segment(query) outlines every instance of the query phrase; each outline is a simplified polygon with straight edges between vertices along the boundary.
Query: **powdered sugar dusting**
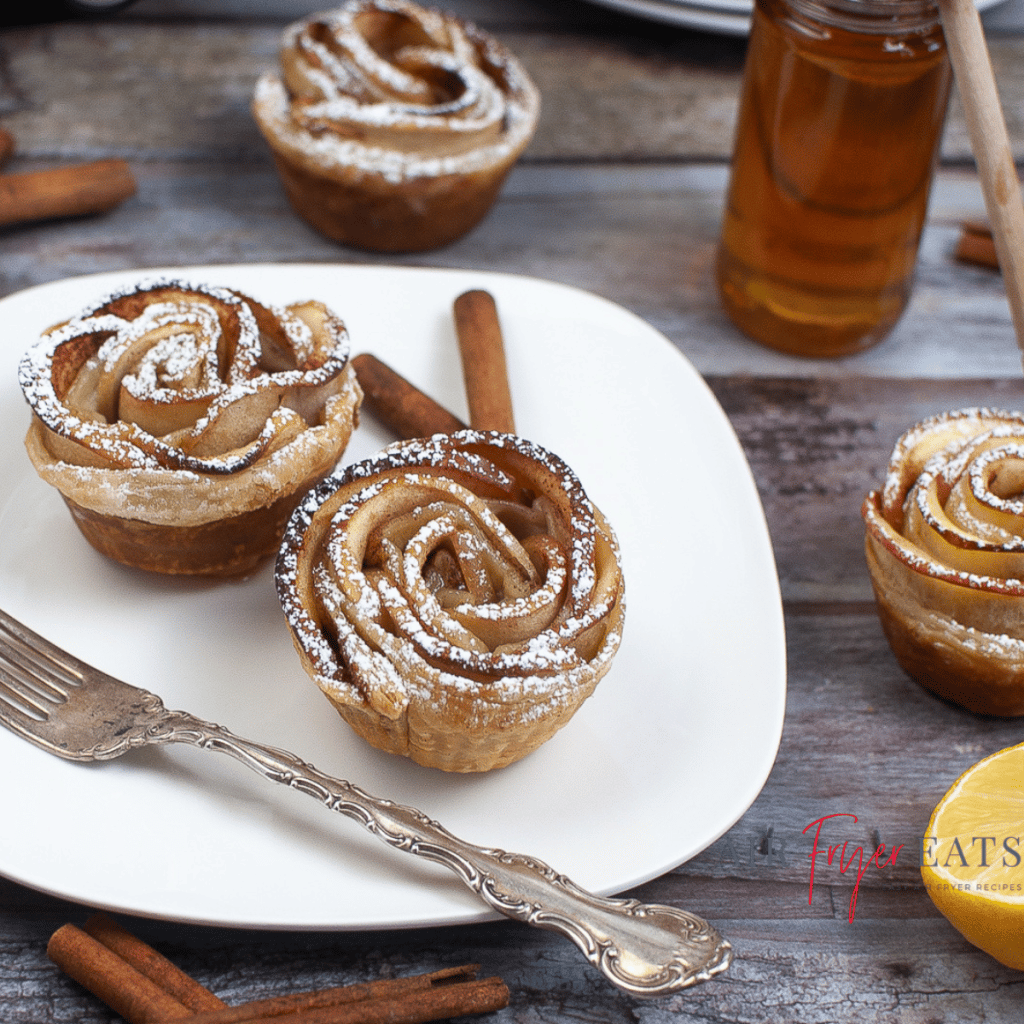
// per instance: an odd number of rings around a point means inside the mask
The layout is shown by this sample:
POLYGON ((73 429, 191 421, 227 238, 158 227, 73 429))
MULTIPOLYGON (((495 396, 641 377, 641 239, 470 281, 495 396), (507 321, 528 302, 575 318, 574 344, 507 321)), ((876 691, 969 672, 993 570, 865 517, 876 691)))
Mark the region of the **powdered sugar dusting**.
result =
POLYGON ((71 501, 102 515, 186 527, 262 507, 327 473, 347 443, 361 395, 348 361, 348 338, 341 321, 318 302, 276 309, 233 290, 160 279, 111 293, 81 314, 47 331, 19 362, 19 380, 34 415, 26 443, 37 471, 71 501))
MULTIPOLYGON (((248 409, 266 408, 269 414, 292 392, 318 391, 315 401, 321 409, 348 362, 347 335, 329 318, 311 368, 266 371, 260 361, 264 343, 249 299, 234 292, 178 282, 159 282, 108 296, 97 306, 48 332, 22 357, 18 381, 37 418, 54 434, 89 452, 109 467, 164 467, 215 473, 235 473, 270 451, 277 436, 265 415, 244 425, 248 409), (136 418, 148 411, 162 428, 122 419, 117 412, 118 389, 142 403, 136 418), (136 301, 141 299, 141 308, 129 317, 108 311, 136 301), (235 331, 225 339, 225 310, 231 310, 235 331), (75 379, 58 394, 56 380, 75 379), (177 416, 159 411, 173 406, 182 410, 177 416), (80 363, 82 348, 91 348, 93 354, 80 363), (225 351, 232 356, 225 366, 219 360, 225 351)), ((309 328, 297 329, 287 314, 281 334, 304 342, 303 361, 311 360, 309 328)), ((60 451, 66 460, 72 450, 67 444, 60 451)))
POLYGON ((257 83, 252 109, 270 144, 301 162, 311 160, 323 168, 377 175, 394 184, 415 178, 467 173, 511 162, 525 146, 534 132, 539 112, 539 93, 518 61, 490 35, 458 19, 405 0, 351 0, 335 10, 313 15, 288 27, 282 37, 280 74, 264 74, 257 83))
POLYGON ((616 540, 569 467, 551 452, 514 435, 466 429, 455 434, 400 442, 326 480, 297 507, 285 536, 277 573, 278 592, 294 635, 314 665, 317 680, 339 707, 366 709, 375 705, 374 686, 387 677, 389 692, 397 685, 391 673, 382 674, 380 659, 390 662, 401 678, 403 714, 488 718, 480 708, 501 708, 502 720, 511 728, 548 719, 555 708, 576 707, 606 671, 620 642, 624 600, 616 540), (512 502, 527 511, 530 527, 519 536, 507 509, 512 502), (550 532, 537 532, 541 521, 548 521, 550 532), (543 502, 543 517, 536 514, 536 502, 543 502))
POLYGON ((885 485, 875 503, 895 535, 904 535, 914 548, 903 553, 908 565, 913 564, 920 571, 960 581, 962 585, 1001 588, 1000 579, 1017 587, 1016 572, 992 572, 1002 554, 1008 566, 1015 565, 1016 552, 1024 551, 1024 501, 1019 494, 1001 495, 993 492, 993 481, 1003 475, 1024 484, 1024 418, 1020 414, 983 409, 965 409, 928 418, 907 431, 896 444, 887 471, 885 485))

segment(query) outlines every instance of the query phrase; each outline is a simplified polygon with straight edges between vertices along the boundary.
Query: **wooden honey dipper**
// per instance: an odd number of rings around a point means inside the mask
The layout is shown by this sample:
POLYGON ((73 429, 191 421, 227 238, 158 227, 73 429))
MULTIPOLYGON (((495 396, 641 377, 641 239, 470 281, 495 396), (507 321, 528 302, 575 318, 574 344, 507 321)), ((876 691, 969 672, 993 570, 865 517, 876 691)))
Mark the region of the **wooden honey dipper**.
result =
POLYGON ((938 0, 942 23, 963 107, 989 218, 997 261, 1002 271, 1018 346, 1024 356, 1024 202, 980 18, 974 0, 938 0))

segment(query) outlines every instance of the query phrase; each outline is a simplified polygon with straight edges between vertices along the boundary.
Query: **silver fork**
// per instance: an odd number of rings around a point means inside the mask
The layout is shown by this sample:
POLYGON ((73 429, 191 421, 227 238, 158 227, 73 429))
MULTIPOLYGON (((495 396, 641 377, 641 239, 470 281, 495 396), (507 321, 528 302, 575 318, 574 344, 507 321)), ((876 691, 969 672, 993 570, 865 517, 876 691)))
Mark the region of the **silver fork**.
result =
POLYGON ((0 721, 11 730, 50 753, 74 761, 108 760, 145 745, 181 742, 229 754, 270 780, 303 792, 358 822, 391 847, 435 861, 450 869, 492 909, 518 921, 564 934, 616 986, 636 996, 656 996, 681 991, 728 968, 732 948, 707 921, 676 908, 590 894, 536 858, 473 845, 458 838, 417 809, 371 796, 349 782, 330 777, 288 752, 240 738, 223 727, 203 721, 186 712, 168 710, 158 696, 121 681, 81 661, 0 611, 0 721))

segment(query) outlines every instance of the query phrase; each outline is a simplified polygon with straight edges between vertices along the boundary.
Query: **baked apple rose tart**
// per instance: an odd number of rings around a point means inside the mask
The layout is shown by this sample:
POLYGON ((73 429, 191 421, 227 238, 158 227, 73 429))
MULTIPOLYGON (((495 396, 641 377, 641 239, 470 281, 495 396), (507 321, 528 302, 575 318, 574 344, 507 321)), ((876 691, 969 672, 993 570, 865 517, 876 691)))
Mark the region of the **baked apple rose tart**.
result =
POLYGON ((286 28, 280 51, 280 73, 268 73, 258 81, 251 109, 271 149, 288 198, 299 215, 329 238, 364 248, 385 251, 415 251, 439 247, 461 236, 481 219, 493 203, 510 168, 533 136, 539 115, 539 93, 518 60, 490 34, 447 14, 404 0, 350 0, 337 9, 311 16, 286 28))
POLYGON ((303 666, 352 728, 375 747, 412 758, 417 763, 456 772, 485 771, 507 765, 537 748, 565 725, 607 671, 620 642, 624 611, 624 590, 616 538, 567 465, 545 449, 508 433, 467 430, 398 443, 322 482, 296 510, 286 532, 277 567, 278 592, 303 666))
POLYGON ((348 443, 362 395, 348 360, 348 337, 342 322, 322 303, 310 301, 279 308, 268 307, 235 290, 161 281, 113 295, 45 333, 21 360, 18 377, 33 414, 25 445, 39 476, 59 490, 85 538, 106 556, 135 567, 168 574, 235 575, 247 572, 276 552, 288 518, 302 496, 333 469, 348 443))
POLYGON ((979 713, 1004 716, 1024 715, 1024 418, 1020 414, 982 409, 965 409, 928 418, 905 433, 894 447, 883 489, 869 493, 864 505, 867 558, 883 628, 900 664, 913 678, 937 695, 979 713))

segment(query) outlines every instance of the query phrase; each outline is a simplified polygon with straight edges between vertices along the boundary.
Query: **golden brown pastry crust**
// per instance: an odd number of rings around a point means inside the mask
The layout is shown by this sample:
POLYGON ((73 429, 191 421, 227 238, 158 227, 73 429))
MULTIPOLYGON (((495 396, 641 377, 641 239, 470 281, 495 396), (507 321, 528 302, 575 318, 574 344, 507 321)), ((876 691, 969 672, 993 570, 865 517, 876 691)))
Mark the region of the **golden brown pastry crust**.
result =
POLYGON ((253 114, 272 151, 284 188, 295 210, 318 231, 339 242, 379 251, 419 251, 446 245, 471 229, 491 207, 507 174, 533 135, 539 114, 539 94, 520 63, 492 36, 454 17, 404 0, 351 0, 335 10, 314 15, 287 27, 281 45, 281 72, 261 77, 253 101, 253 114))
POLYGON ((883 489, 870 492, 862 508, 866 526, 866 555, 883 629, 901 665, 920 684, 943 698, 983 714, 1014 716, 1024 714, 1024 479, 1024 418, 1015 413, 969 408, 929 418, 902 435, 894 450, 883 489))
POLYGON ((168 574, 233 575, 245 573, 276 552, 289 513, 305 492, 334 468, 350 438, 362 394, 349 364, 347 335, 341 321, 320 302, 306 302, 279 309, 265 306, 237 291, 176 282, 160 282, 109 296, 71 320, 48 331, 20 362, 19 379, 34 413, 25 444, 38 474, 60 491, 83 535, 101 552, 125 564, 168 574))
POLYGON ((303 666, 355 731, 375 746, 448 771, 483 771, 509 764, 540 746, 568 721, 607 671, 620 642, 624 608, 624 589, 615 536, 570 469, 553 454, 514 435, 469 430, 397 444, 325 481, 295 511, 276 567, 278 590, 303 666))

